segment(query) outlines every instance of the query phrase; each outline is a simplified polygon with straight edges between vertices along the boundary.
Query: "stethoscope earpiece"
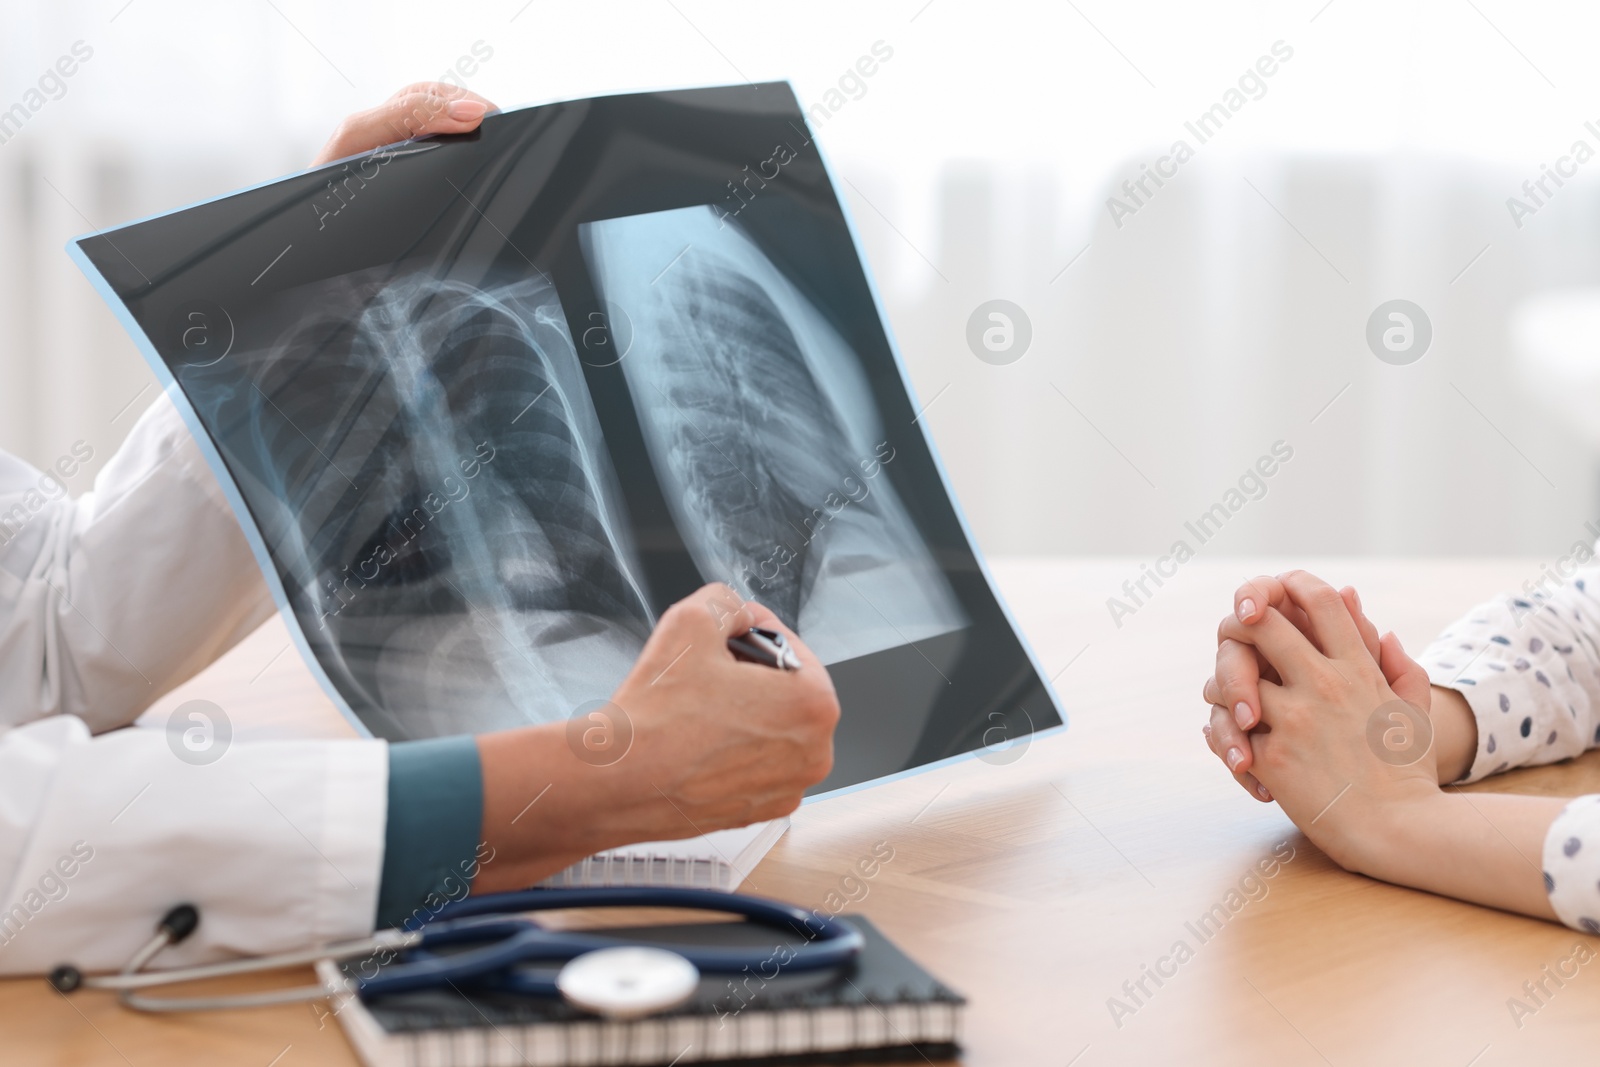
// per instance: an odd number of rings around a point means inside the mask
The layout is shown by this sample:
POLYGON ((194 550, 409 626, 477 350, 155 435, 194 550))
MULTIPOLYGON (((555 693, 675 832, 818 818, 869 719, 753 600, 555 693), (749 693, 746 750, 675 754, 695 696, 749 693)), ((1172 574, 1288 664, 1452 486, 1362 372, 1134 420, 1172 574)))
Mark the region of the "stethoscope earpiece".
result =
POLYGON ((59 992, 64 994, 73 992, 83 984, 83 976, 80 970, 71 964, 62 964, 52 970, 48 976, 49 983, 59 992))
MULTIPOLYGON (((200 919, 198 908, 187 902, 172 907, 157 924, 154 936, 134 957, 123 971, 123 976, 137 972, 161 949, 181 942, 186 939, 197 929, 200 919)), ((57 991, 64 994, 73 992, 84 985, 85 978, 80 969, 70 964, 60 964, 49 973, 48 981, 57 991)), ((101 985, 97 980, 92 985, 101 985)))
POLYGON ((158 933, 166 933, 169 945, 180 943, 193 933, 199 924, 200 918, 198 909, 193 904, 183 903, 172 908, 163 918, 157 928, 158 933))

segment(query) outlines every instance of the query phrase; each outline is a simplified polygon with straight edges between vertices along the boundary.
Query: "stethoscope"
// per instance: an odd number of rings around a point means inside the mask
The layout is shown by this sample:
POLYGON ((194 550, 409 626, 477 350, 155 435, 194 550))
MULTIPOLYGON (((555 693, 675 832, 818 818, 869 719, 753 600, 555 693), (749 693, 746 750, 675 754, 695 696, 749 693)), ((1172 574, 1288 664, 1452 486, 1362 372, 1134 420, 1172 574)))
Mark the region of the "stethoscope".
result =
POLYGON ((63 994, 80 988, 115 989, 125 1007, 146 1012, 211 1011, 308 1001, 354 993, 366 998, 462 984, 537 997, 561 998, 580 1008, 614 1018, 634 1018, 666 1010, 685 1002, 698 988, 701 973, 736 973, 775 966, 786 972, 809 972, 838 968, 855 960, 863 945, 862 933, 849 923, 762 898, 702 889, 630 888, 538 889, 470 897, 446 905, 419 930, 383 930, 370 937, 268 956, 155 972, 143 970, 162 950, 187 938, 199 924, 199 910, 189 903, 175 906, 161 919, 155 934, 116 976, 88 977, 71 965, 58 966, 48 979, 63 994), (773 951, 643 943, 593 932, 549 930, 518 912, 590 907, 662 907, 730 913, 807 939, 777 962, 773 951), (353 977, 346 968, 318 967, 324 984, 241 995, 178 998, 145 996, 148 988, 332 961, 364 959, 353 977), (566 961, 559 971, 521 969, 518 965, 535 961, 566 961))

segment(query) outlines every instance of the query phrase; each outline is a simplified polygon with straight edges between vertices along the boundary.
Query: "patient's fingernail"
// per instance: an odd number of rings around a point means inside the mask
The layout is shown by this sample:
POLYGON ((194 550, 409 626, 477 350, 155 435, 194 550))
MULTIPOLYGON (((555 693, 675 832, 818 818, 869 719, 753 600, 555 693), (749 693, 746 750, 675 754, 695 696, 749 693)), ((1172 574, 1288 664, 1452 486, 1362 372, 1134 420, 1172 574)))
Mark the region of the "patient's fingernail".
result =
POLYGON ((1254 614, 1255 606, 1252 599, 1246 598, 1240 602, 1237 613, 1240 620, 1248 622, 1250 617, 1254 614))
POLYGON ((1226 756, 1226 760, 1230 770, 1236 770, 1244 758, 1242 751, 1237 747, 1230 747, 1226 756))
POLYGON ((1363 611, 1361 599, 1358 591, 1352 587, 1352 597, 1355 603, 1356 609, 1359 613, 1363 611))
POLYGON ((1270 793, 1264 785, 1257 784, 1256 789, 1257 794, 1264 802, 1272 802, 1272 797, 1270 793))
POLYGON ((1253 718, 1251 710, 1247 703, 1241 702, 1235 705, 1234 714, 1237 723, 1240 728, 1248 730, 1253 726, 1253 718))
POLYGON ((450 118, 460 121, 469 121, 480 118, 484 115, 487 109, 486 105, 478 101, 463 99, 451 101, 446 110, 450 118))

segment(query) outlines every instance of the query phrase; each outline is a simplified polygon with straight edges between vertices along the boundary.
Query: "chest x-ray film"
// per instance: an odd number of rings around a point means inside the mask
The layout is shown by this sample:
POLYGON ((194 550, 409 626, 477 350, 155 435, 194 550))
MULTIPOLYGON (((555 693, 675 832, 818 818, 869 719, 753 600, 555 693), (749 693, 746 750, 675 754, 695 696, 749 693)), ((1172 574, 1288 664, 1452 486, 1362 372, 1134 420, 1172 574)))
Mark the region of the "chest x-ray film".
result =
POLYGON ((1062 716, 986 580, 928 443, 836 192, 791 88, 780 83, 603 97, 491 114, 475 134, 402 144, 74 242, 72 252, 134 333, 210 455, 309 662, 336 701, 362 729, 385 739, 413 739, 562 720, 614 691, 666 606, 713 580, 771 607, 828 664, 844 708, 829 791, 985 747, 997 761, 1062 716))

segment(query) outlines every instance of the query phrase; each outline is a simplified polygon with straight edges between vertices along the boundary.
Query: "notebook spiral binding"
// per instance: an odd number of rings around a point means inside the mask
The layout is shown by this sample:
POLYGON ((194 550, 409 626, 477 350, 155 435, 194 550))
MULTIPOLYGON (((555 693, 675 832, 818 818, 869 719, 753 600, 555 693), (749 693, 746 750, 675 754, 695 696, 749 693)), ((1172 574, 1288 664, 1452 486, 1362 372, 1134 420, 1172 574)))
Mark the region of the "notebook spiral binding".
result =
POLYGON ((583 1064, 632 1065, 643 1067, 711 1061, 806 1057, 853 1051, 862 1059, 901 1049, 911 1058, 941 1059, 959 1047, 958 1013, 952 1003, 929 1003, 753 1013, 744 1024, 721 1027, 714 1016, 685 1017, 628 1022, 606 1022, 444 1030, 405 1035, 403 1042, 406 1067, 518 1067, 560 1067, 583 1064), (914 1046, 901 1035, 914 1035, 914 1046))
POLYGON ((701 856, 666 855, 655 853, 610 852, 591 856, 541 881, 539 885, 546 888, 564 888, 586 886, 656 887, 661 886, 702 888, 730 891, 734 888, 736 873, 732 865, 720 859, 701 856))
MULTIPOLYGON (((431 1028, 429 1015, 420 1014, 408 1029, 383 1031, 352 996, 339 997, 340 1018, 366 1064, 404 1064, 408 1067, 571 1067, 584 1064, 653 1066, 731 1060, 805 1058, 852 1052, 852 1059, 940 1059, 956 1054, 960 1045, 963 997, 942 987, 933 998, 882 1000, 856 996, 790 998, 789 1004, 736 1013, 672 1015, 627 1021, 578 1019, 520 1024, 505 1018, 490 1026, 431 1028)), ((320 964, 318 970, 331 978, 333 964, 320 964)))

